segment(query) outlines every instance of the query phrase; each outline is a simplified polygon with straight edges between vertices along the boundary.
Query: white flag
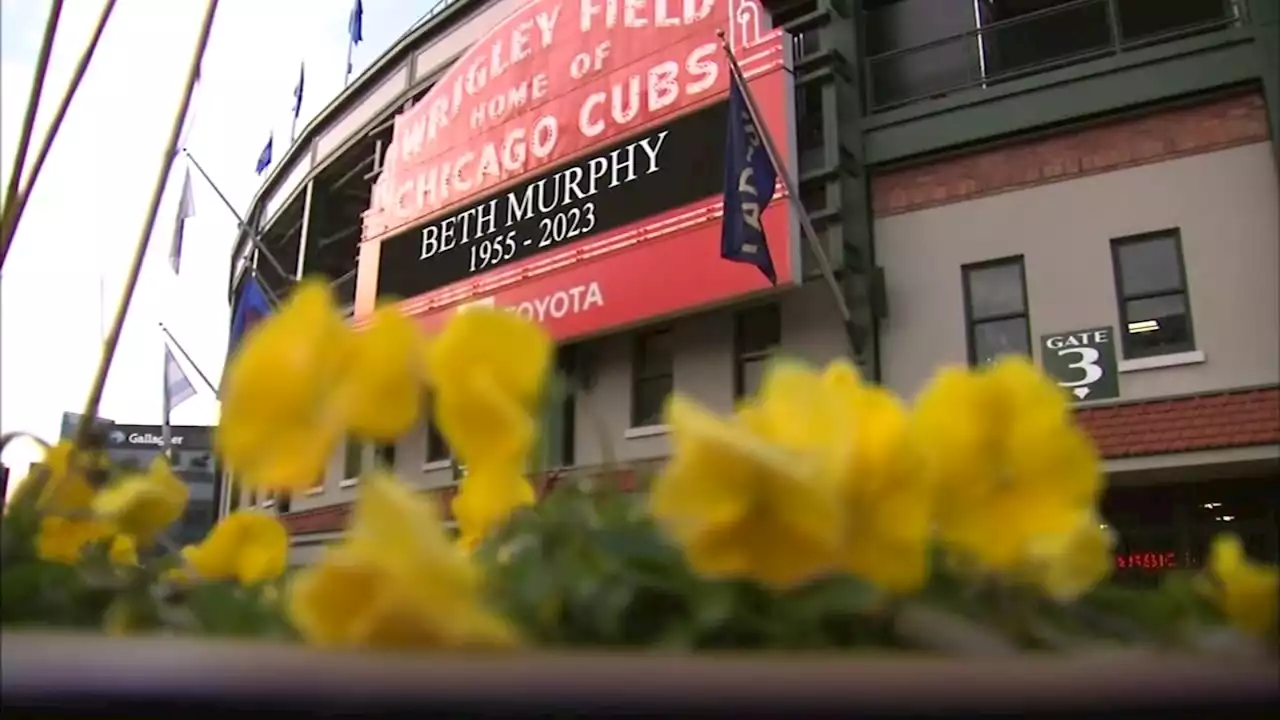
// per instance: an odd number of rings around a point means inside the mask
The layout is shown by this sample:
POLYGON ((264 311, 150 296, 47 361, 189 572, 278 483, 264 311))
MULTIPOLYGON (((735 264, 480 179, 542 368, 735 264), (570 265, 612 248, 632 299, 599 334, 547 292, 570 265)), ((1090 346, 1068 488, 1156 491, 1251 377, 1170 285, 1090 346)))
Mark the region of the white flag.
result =
POLYGON ((185 221, 195 215, 195 210, 191 182, 190 170, 186 169, 182 188, 182 192, 177 211, 173 238, 169 255, 170 264, 175 274, 179 273, 185 221))
POLYGON ((167 345, 165 349, 165 414, 166 420, 170 412, 186 400, 196 395, 197 391, 167 345))

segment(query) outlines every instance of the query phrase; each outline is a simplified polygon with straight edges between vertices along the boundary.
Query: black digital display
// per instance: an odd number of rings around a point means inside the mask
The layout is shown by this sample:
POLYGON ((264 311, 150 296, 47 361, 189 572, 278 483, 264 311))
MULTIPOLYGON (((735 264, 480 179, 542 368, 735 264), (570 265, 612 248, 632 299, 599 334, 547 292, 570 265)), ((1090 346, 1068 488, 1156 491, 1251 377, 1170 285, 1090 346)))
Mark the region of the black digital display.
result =
POLYGON ((412 297, 497 268, 570 245, 657 214, 722 193, 727 103, 719 103, 599 149, 580 159, 559 166, 515 186, 389 238, 382 243, 378 287, 379 296, 412 297))

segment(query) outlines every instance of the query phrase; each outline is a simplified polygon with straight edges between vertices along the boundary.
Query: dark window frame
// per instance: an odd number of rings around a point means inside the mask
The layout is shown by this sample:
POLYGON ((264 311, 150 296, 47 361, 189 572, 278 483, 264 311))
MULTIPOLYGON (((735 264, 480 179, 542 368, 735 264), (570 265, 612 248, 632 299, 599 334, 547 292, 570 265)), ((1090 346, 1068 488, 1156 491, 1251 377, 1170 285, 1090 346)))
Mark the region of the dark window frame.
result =
POLYGON ((397 445, 394 441, 389 443, 378 443, 373 446, 373 458, 375 466, 380 467, 384 467, 389 470, 394 470, 397 453, 397 445))
POLYGON ((978 365, 975 337, 975 328, 982 324, 1022 319, 1025 327, 1027 340, 1026 354, 1028 358, 1033 357, 1032 331, 1030 321, 1030 311, 1025 256, 1018 254, 962 265, 961 269, 962 281, 962 298, 968 361, 971 366, 978 365), (971 276, 976 272, 1008 265, 1018 265, 1021 284, 1022 309, 1020 312, 995 314, 979 318, 974 316, 971 289, 971 276))
POLYGON ((342 480, 347 480, 359 478, 364 470, 364 458, 365 444, 354 437, 348 437, 344 439, 343 452, 343 463, 342 468, 343 476, 342 480), (355 456, 355 468, 356 472, 352 475, 352 454, 353 450, 357 453, 355 456))
POLYGON ((779 303, 772 302, 741 309, 734 314, 733 361, 733 396, 735 400, 741 399, 747 395, 745 384, 747 365, 758 362, 767 362, 777 354, 781 346, 782 338, 782 326, 781 307, 779 303), (768 347, 748 349, 745 336, 748 320, 758 320, 764 312, 775 321, 776 338, 768 347))
POLYGON ((1114 238, 1110 242, 1113 278, 1115 286, 1122 354, 1125 359, 1136 359, 1169 355, 1197 350, 1194 328, 1194 318, 1180 228, 1167 228, 1160 230, 1114 238), (1186 340, 1172 347, 1167 346, 1153 349, 1134 348, 1130 339, 1128 305, 1136 300, 1182 296, 1186 311, 1186 340), (1164 290, 1130 294, 1125 291, 1121 256, 1122 248, 1155 240, 1166 240, 1172 243, 1177 263, 1178 288, 1174 290, 1164 290))
POLYGON ((662 405, 674 390, 674 330, 670 325, 636 333, 633 340, 631 378, 630 427, 635 428, 662 424, 662 408, 641 408, 641 387, 648 384, 665 382, 667 386, 662 405), (648 343, 661 336, 666 336, 670 349, 665 370, 654 371, 645 368, 644 360, 648 343))
POLYGON ((441 463, 453 460, 452 452, 432 417, 428 415, 426 419, 424 456, 426 463, 441 463))

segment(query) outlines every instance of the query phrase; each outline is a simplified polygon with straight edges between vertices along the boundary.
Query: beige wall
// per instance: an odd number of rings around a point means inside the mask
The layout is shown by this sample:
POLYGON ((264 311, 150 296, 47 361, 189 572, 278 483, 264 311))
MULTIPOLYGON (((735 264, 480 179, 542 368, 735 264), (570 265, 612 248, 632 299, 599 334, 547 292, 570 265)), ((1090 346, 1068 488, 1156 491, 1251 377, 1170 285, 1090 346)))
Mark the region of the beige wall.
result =
POLYGON ((1171 228, 1180 228, 1196 343, 1203 361, 1155 369, 1127 369, 1121 357, 1120 401, 1277 383, 1280 379, 1280 233, 1276 168, 1269 142, 1255 144, 1066 181, 886 218, 876 222, 877 261, 885 268, 889 313, 882 339, 884 383, 907 395, 915 394, 940 363, 965 363, 967 356, 960 266, 1018 254, 1024 255, 1033 345, 1042 334, 1119 324, 1110 239, 1171 228))

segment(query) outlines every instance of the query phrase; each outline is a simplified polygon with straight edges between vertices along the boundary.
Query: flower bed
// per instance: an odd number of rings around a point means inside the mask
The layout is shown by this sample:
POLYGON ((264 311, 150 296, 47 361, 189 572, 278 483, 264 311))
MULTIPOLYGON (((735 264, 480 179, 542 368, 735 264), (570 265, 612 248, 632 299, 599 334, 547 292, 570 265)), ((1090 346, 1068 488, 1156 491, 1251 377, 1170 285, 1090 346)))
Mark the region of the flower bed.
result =
MULTIPOLYGON (((548 382, 552 342, 537 326, 507 312, 482 309, 460 313, 433 339, 391 308, 382 308, 358 331, 345 324, 323 284, 303 283, 280 309, 248 335, 228 370, 215 450, 241 483, 267 493, 308 489, 346 435, 387 442, 415 427, 425 404, 467 473, 451 506, 461 535, 452 540, 430 501, 384 469, 363 479, 346 536, 312 566, 286 576, 287 535, 274 517, 248 510, 228 515, 197 546, 169 548, 164 530, 182 514, 188 492, 160 458, 145 474, 126 474, 108 466, 92 436, 50 448, 42 471, 23 483, 0 526, 4 627, 93 627, 112 634, 269 639, 326 649, 538 651, 570 652, 541 674, 560 694, 623 669, 669 679, 675 667, 688 667, 690 680, 669 682, 692 692, 701 676, 750 693, 766 666, 787 674, 814 662, 883 673, 890 687, 911 672, 885 661, 836 657, 674 663, 670 655, 732 652, 912 652, 937 684, 968 683, 965 667, 991 677, 972 679, 989 695, 995 674, 1035 667, 1049 687, 1104 681, 1119 651, 1142 650, 1169 684, 1184 676, 1207 692, 1230 686, 1219 664, 1230 662, 1246 683, 1275 670, 1278 570, 1249 561, 1234 537, 1219 538, 1205 572, 1174 574, 1158 589, 1131 589, 1110 582, 1112 537, 1095 509, 1104 482, 1097 453, 1074 421, 1063 391, 1024 360, 1008 358, 986 369, 945 368, 910 406, 839 361, 819 370, 792 361, 774 364, 757 395, 723 416, 677 394, 666 408, 675 451, 643 497, 569 481, 537 503, 530 481, 541 413, 559 405, 562 381, 548 382), (596 660, 575 654, 591 648, 666 653, 658 658, 596 660), (967 658, 959 665, 936 664, 943 654, 967 658)), ((392 662, 447 673, 518 672, 544 662, 544 655, 459 660, 363 659, 285 649, 210 646, 209 664, 229 682, 249 682, 232 659, 270 653, 272 667, 324 674, 338 664, 377 668, 392 662)), ((199 666, 197 646, 174 638, 158 644, 84 645, 138 657, 138 682, 199 666)), ((35 658, 57 657, 58 640, 7 635, 26 684, 41 676, 35 658)), ((95 651, 63 659, 93 675, 95 651)), ((792 693, 771 680, 760 691, 792 693)))

